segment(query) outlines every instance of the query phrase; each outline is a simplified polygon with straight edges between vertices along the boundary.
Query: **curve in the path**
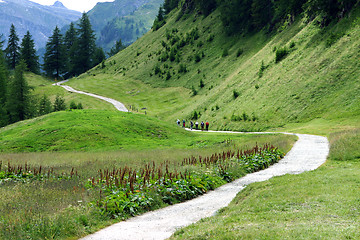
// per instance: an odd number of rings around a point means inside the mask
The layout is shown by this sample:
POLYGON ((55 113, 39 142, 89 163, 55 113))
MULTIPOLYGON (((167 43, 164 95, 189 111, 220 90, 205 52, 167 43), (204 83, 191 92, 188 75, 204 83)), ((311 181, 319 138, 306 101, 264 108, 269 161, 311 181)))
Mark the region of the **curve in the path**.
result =
POLYGON ((60 86, 67 90, 67 91, 86 95, 100 99, 110 103, 119 111, 124 112, 129 112, 127 108, 120 102, 110 98, 108 98, 94 94, 81 91, 76 90, 69 86, 63 85, 62 84, 68 81, 66 80, 64 81, 58 82, 52 85, 59 86, 60 86))
MULTIPOLYGON (((282 133, 295 135, 299 138, 289 153, 280 161, 267 169, 254 173, 249 174, 231 183, 225 185, 217 189, 195 199, 182 203, 174 205, 155 211, 115 224, 96 233, 83 238, 82 240, 136 240, 141 239, 145 240, 160 239, 165 239, 169 237, 178 229, 189 225, 198 221, 203 218, 212 216, 220 209, 227 206, 232 200, 238 192, 245 188, 245 186, 251 183, 265 181, 275 176, 279 176, 287 174, 298 174, 307 171, 314 170, 325 162, 329 152, 329 144, 327 138, 319 136, 287 133, 282 133)), ((94 97, 104 100, 113 104, 119 111, 128 112, 125 106, 121 103, 115 100, 97 95, 76 90, 66 85, 60 85, 67 81, 63 81, 55 84, 62 87, 71 92, 88 95, 94 97)), ((232 134, 240 132, 233 132, 221 131, 219 132, 232 134)), ((270 134, 261 132, 253 134, 270 134)))
POLYGON ((238 192, 245 188, 245 186, 251 183, 264 181, 276 176, 287 174, 297 174, 316 169, 325 162, 329 151, 329 145, 326 137, 299 134, 295 134, 299 138, 289 153, 278 163, 264 170, 250 174, 231 183, 225 185, 198 198, 182 203, 171 206, 136 217, 123 222, 118 223, 86 237, 81 240, 114 240, 127 239, 136 240, 141 239, 156 240, 168 238, 178 229, 189 225, 198 221, 203 218, 212 216, 220 209, 227 206, 232 200, 238 192))

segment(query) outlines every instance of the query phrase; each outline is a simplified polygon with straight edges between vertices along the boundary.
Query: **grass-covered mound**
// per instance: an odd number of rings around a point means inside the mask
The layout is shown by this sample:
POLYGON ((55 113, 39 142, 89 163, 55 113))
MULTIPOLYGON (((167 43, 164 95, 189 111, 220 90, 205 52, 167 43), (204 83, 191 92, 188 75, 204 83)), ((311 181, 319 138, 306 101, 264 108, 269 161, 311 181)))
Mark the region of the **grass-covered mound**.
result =
MULTIPOLYGON (((44 116, 10 125, 0 130, 0 152, 25 152, 68 151, 85 151, 128 150, 158 149, 171 148, 195 148, 214 145, 222 143, 227 139, 229 139, 229 135, 213 133, 203 134, 189 132, 184 130, 176 125, 175 121, 171 124, 145 115, 113 111, 91 110, 69 110, 49 114, 44 116)), ((240 139, 244 142, 251 139, 251 136, 238 136, 234 138, 240 139)), ((268 138, 271 142, 271 136, 263 138, 268 138)))
POLYGON ((29 152, 52 151, 75 151, 119 149, 155 148, 181 145, 180 140, 190 134, 177 127, 162 122, 154 118, 150 118, 143 115, 128 113, 123 113, 116 111, 82 110, 76 110, 53 113, 45 116, 11 125, 5 128, 0 131, 0 151, 5 152, 29 152))

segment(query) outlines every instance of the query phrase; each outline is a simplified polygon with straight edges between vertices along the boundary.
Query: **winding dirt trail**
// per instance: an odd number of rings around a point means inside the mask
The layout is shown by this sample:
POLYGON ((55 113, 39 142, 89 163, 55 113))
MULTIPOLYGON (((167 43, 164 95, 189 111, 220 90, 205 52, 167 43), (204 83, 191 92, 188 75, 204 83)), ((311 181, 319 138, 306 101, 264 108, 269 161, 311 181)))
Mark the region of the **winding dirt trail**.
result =
MULTIPOLYGON (((150 240, 155 239, 157 240, 169 238, 175 231, 198 221, 203 218, 213 216, 220 209, 227 206, 237 194, 249 184, 257 182, 265 181, 275 176, 279 176, 287 174, 299 174, 305 171, 311 171, 316 169, 325 162, 329 153, 329 144, 326 137, 312 135, 285 133, 282 134, 296 135, 299 138, 291 150, 282 160, 267 169, 247 175, 235 181, 190 201, 174 205, 155 211, 147 213, 113 225, 98 232, 81 239, 84 240, 150 240)), ((128 112, 123 104, 115 100, 84 92, 75 90, 67 86, 61 85, 63 81, 53 85, 61 86, 67 90, 73 92, 87 95, 102 99, 111 103, 120 111, 128 112)), ((235 132, 219 131, 223 133, 234 134, 245 134, 243 133, 235 132)), ((254 133, 257 134, 271 134, 269 133, 254 133)))
POLYGON ((120 102, 113 99, 101 96, 94 94, 76 90, 71 87, 66 85, 61 85, 69 80, 65 80, 63 81, 52 84, 55 86, 60 86, 67 90, 67 91, 86 95, 103 100, 110 103, 119 111, 125 112, 129 112, 125 105, 120 102))

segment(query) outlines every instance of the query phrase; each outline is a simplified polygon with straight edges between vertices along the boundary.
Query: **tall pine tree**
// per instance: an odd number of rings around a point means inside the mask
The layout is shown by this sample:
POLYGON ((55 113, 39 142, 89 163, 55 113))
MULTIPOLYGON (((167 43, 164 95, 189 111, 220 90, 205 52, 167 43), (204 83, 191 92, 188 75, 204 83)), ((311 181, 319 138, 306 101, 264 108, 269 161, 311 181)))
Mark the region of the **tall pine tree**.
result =
POLYGON ((4 58, 4 54, 2 51, 2 42, 0 42, 0 127, 2 127, 8 124, 8 117, 7 112, 5 108, 6 98, 6 92, 7 86, 8 76, 5 59, 4 58))
POLYGON ((6 108, 9 114, 9 122, 12 123, 23 120, 27 119, 30 115, 30 88, 27 83, 24 77, 24 72, 26 68, 26 64, 22 59, 19 65, 16 66, 15 70, 15 74, 13 78, 10 82, 8 88, 8 95, 7 99, 6 108))
POLYGON ((20 57, 19 48, 19 38, 16 32, 15 26, 12 24, 10 28, 10 33, 9 35, 7 48, 5 50, 6 59, 8 64, 11 69, 15 69, 16 66, 19 62, 20 57))
POLYGON ((47 76, 52 77, 59 79, 65 73, 66 69, 66 54, 62 36, 58 27, 56 27, 53 32, 53 34, 49 39, 49 40, 46 45, 46 51, 44 57, 44 63, 43 68, 46 73, 47 76))
POLYGON ((90 21, 86 13, 83 13, 81 20, 80 18, 80 22, 78 25, 78 42, 75 63, 75 74, 78 75, 85 72, 94 66, 94 60, 93 62, 94 53, 96 48, 95 41, 95 35, 93 30, 92 29, 90 21))
POLYGON ((78 45, 77 38, 77 32, 75 28, 74 23, 71 23, 70 26, 65 35, 64 42, 67 54, 67 60, 66 64, 67 72, 66 77, 71 77, 75 75, 76 74, 75 67, 76 58, 77 50, 77 43, 78 45))
POLYGON ((20 49, 20 59, 24 60, 25 63, 27 67, 28 71, 38 74, 40 72, 39 65, 39 58, 36 54, 35 45, 31 35, 29 31, 28 30, 22 41, 20 49))
POLYGON ((7 75, 6 62, 5 64, 4 54, 2 50, 2 42, 0 42, 0 107, 4 105, 6 100, 6 91, 7 75))

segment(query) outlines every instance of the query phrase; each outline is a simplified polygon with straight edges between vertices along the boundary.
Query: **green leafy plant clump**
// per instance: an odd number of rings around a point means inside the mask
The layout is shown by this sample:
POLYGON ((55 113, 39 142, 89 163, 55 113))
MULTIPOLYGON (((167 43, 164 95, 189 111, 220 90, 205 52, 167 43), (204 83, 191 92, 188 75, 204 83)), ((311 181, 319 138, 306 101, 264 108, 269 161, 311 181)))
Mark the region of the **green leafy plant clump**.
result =
POLYGON ((285 47, 281 48, 280 48, 276 50, 275 55, 275 62, 277 63, 284 59, 289 53, 288 49, 285 47))
POLYGON ((58 174, 54 172, 54 168, 45 169, 41 166, 37 167, 32 167, 26 163, 24 165, 12 166, 9 161, 3 170, 2 168, 3 166, 0 160, 0 184, 10 181, 17 182, 28 182, 34 180, 45 181, 43 180, 56 179, 60 180, 73 178, 78 177, 77 169, 76 171, 73 167, 69 174, 66 173, 58 174))
POLYGON ((261 148, 257 146, 249 150, 243 151, 230 151, 219 153, 215 153, 210 156, 205 157, 201 156, 197 158, 193 156, 184 159, 181 163, 175 164, 166 161, 158 166, 154 162, 148 164, 142 169, 134 169, 127 167, 110 170, 99 170, 99 178, 91 177, 85 186, 89 189, 98 188, 100 192, 99 199, 94 203, 100 210, 102 214, 117 218, 125 219, 143 212, 155 209, 159 206, 173 204, 194 198, 246 174, 264 169, 277 162, 285 155, 274 146, 266 145, 261 148), (187 169, 191 166, 196 167, 197 171, 191 171, 187 169))

